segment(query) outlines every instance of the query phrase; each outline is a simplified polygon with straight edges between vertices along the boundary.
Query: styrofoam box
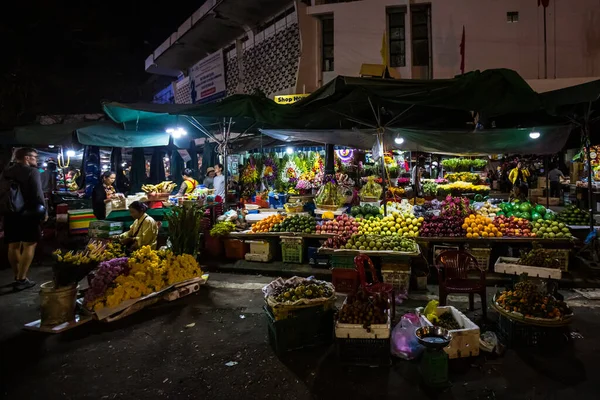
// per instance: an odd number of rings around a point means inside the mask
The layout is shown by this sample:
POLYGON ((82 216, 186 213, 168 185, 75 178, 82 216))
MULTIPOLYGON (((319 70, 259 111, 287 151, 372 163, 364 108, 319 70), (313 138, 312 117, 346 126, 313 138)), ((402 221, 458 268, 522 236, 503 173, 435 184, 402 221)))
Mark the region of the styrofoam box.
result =
MULTIPOLYGON (((439 316, 450 311, 455 319, 462 328, 463 329, 451 330, 449 332, 452 337, 450 344, 444 348, 450 359, 467 357, 479 355, 479 348, 480 328, 461 312, 452 306, 442 306, 437 308, 436 313, 439 316)), ((423 320, 430 326, 434 326, 431 322, 424 317, 423 320)))
POLYGON ((390 310, 389 307, 387 311, 388 317, 386 324, 374 324, 370 325, 370 331, 368 331, 360 324, 351 324, 339 323, 336 319, 335 326, 335 337, 343 339, 388 339, 391 335, 391 323, 390 310))
POLYGON ((268 241, 256 241, 252 240, 254 241, 247 241, 245 242, 250 244, 250 249, 249 253, 263 255, 272 254, 271 247, 271 243, 268 241))

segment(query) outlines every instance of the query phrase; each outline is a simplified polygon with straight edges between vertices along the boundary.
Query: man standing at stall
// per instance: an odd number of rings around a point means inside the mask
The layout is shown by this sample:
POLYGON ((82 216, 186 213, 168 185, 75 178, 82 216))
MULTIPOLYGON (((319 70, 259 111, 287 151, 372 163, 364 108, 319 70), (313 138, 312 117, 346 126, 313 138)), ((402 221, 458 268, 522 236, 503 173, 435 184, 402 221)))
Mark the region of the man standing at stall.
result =
POLYGON ((34 257, 36 246, 41 237, 41 222, 48 219, 43 190, 39 171, 37 167, 38 155, 37 150, 30 148, 21 148, 16 151, 14 156, 16 162, 5 170, 0 178, 0 210, 4 219, 4 238, 8 246, 8 258, 14 273, 15 280, 14 285, 14 290, 23 290, 35 286, 35 283, 27 278, 28 271, 34 257))
POLYGON ((414 197, 418 197, 422 195, 422 187, 421 182, 422 176, 425 170, 425 157, 419 155, 417 165, 414 166, 412 172, 411 177, 413 185, 414 197))
POLYGON ((549 171, 548 176, 550 187, 550 197, 560 197, 561 183, 561 179, 565 178, 563 174, 556 164, 553 169, 549 171))
POLYGON ((218 202, 219 200, 216 198, 220 197, 221 202, 225 201, 226 192, 225 177, 223 174, 223 165, 219 163, 214 166, 215 176, 213 182, 215 193, 215 198, 218 202))

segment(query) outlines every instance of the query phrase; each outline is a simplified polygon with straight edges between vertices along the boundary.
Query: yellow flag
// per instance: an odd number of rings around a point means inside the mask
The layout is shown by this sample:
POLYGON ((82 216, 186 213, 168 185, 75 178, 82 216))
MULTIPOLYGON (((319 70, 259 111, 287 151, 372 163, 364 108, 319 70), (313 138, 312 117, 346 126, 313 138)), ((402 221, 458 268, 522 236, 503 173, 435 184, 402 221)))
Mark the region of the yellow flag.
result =
POLYGON ((384 33, 382 39, 382 46, 380 52, 380 53, 382 57, 382 64, 386 66, 386 67, 389 66, 389 47, 388 47, 386 31, 384 29, 384 33))

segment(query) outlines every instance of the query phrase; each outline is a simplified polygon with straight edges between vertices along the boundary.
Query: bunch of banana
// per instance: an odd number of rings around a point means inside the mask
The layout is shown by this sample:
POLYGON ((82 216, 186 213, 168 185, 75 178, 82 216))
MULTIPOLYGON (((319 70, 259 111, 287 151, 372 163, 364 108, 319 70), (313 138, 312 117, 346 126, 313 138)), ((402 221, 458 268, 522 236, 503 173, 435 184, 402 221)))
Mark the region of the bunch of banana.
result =
POLYGON ((142 186, 142 190, 147 193, 170 193, 175 189, 176 185, 177 184, 170 181, 164 181, 156 185, 146 184, 142 186))

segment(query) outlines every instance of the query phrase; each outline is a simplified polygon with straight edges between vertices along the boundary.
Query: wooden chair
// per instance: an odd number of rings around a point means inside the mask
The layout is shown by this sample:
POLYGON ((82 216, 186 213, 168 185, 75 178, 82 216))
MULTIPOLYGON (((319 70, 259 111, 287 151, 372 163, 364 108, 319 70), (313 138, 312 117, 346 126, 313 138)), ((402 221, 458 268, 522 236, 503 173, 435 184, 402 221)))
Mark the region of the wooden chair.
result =
POLYGON ((486 281, 485 276, 485 270, 479 266, 475 257, 466 251, 449 250, 441 253, 436 257, 435 264, 438 271, 439 291, 439 301, 441 306, 445 306, 447 301, 447 296, 452 293, 469 294, 469 307, 472 312, 474 309, 474 295, 479 294, 481 298, 483 319, 487 319, 486 281), (477 271, 479 276, 478 279, 469 278, 469 271, 477 271))

